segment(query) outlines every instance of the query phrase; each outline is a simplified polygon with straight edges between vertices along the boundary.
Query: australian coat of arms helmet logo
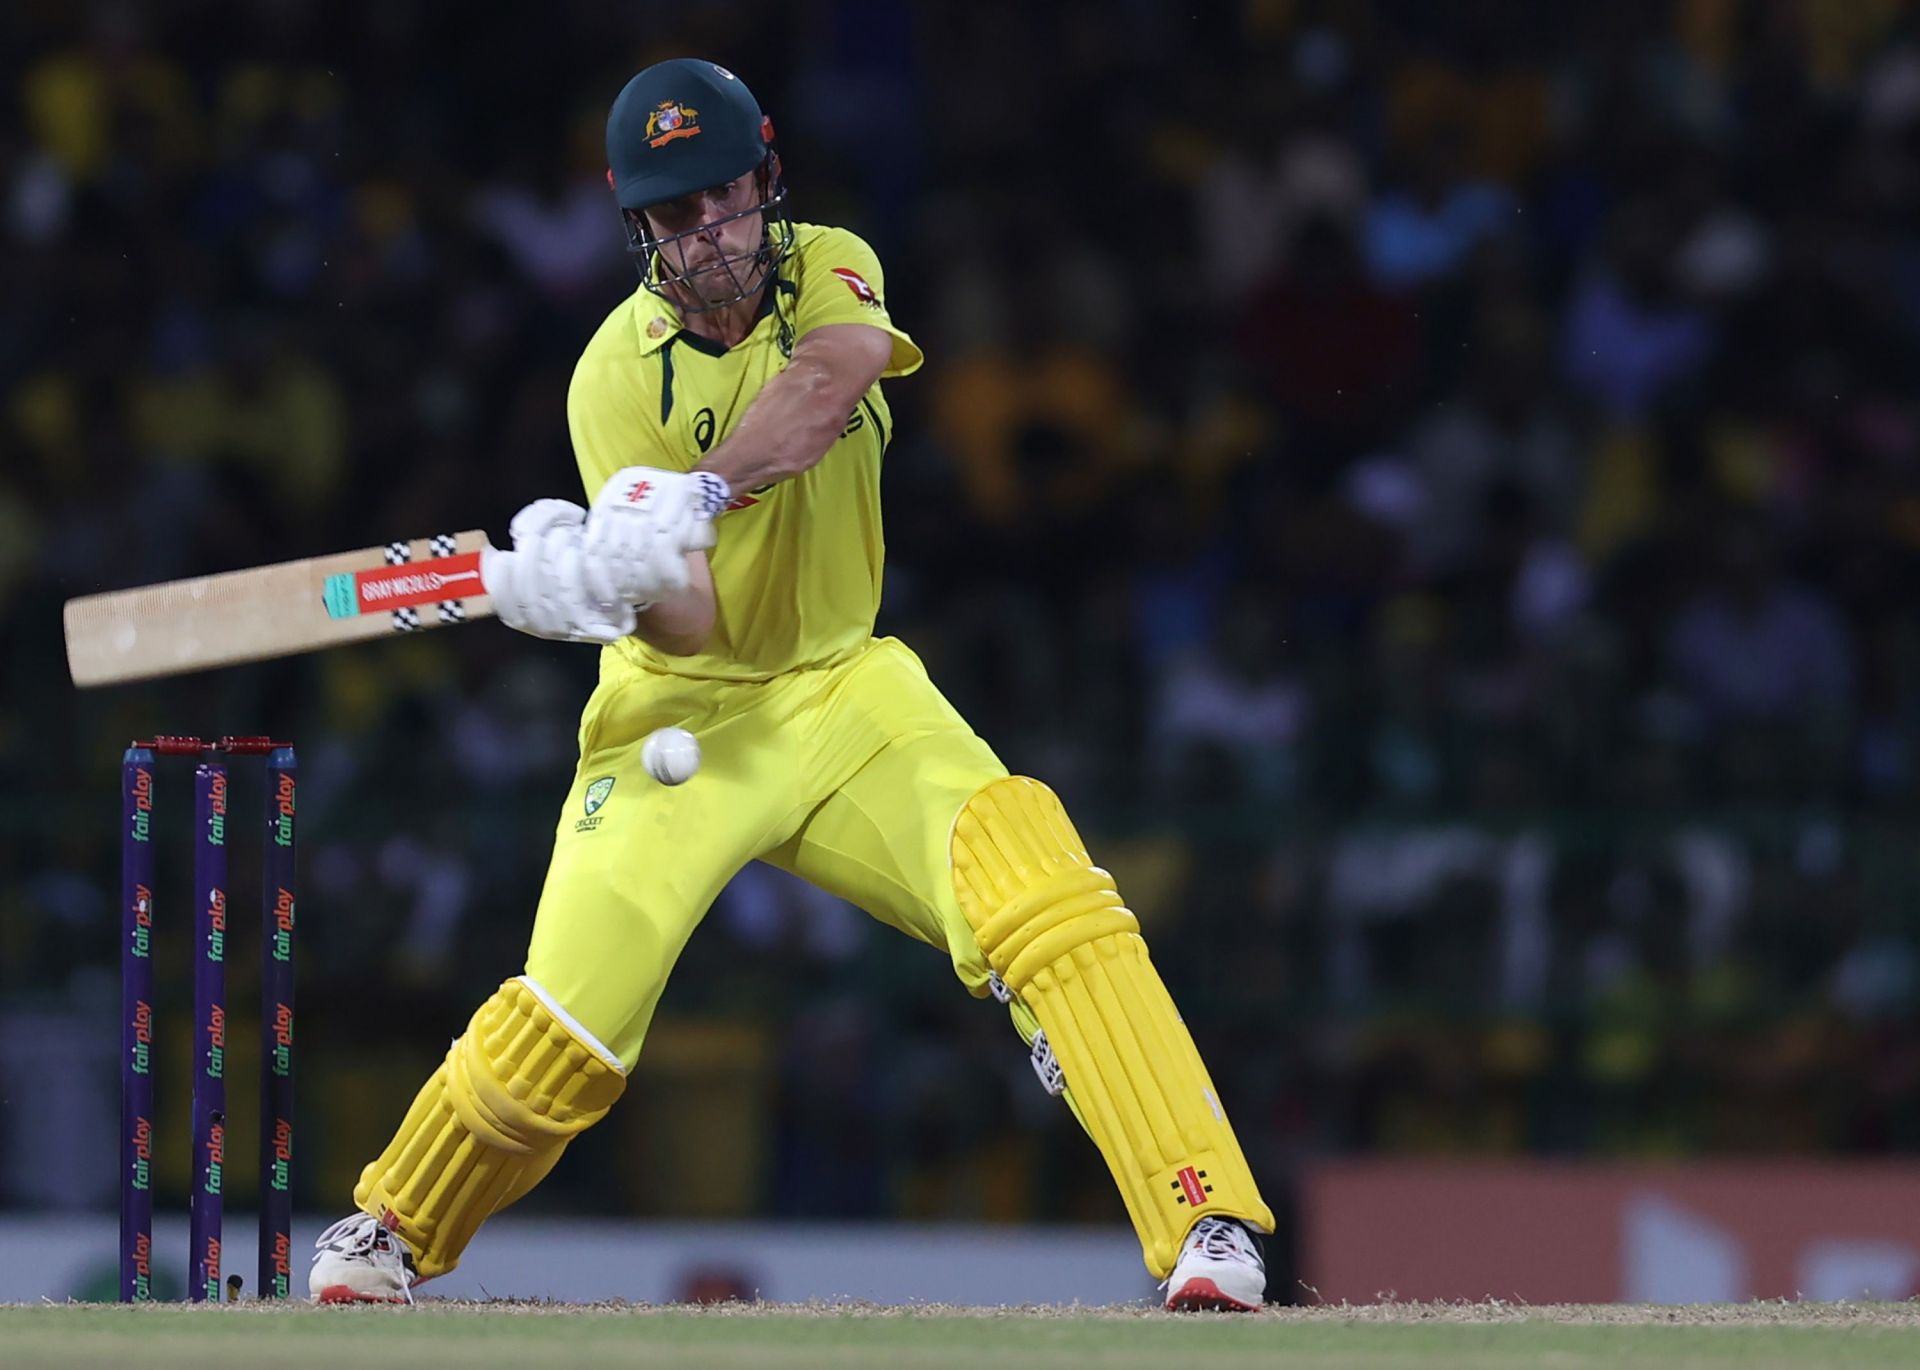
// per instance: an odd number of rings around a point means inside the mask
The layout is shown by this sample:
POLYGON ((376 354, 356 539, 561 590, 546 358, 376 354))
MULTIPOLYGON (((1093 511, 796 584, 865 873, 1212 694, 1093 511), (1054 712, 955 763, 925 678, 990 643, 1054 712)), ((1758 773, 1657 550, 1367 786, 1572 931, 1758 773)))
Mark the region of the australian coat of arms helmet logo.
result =
POLYGON ((667 100, 659 103, 647 116, 645 131, 649 147, 658 148, 673 140, 697 135, 702 131, 698 124, 698 111, 673 100, 667 100))
POLYGON ((605 803, 615 785, 616 777, 609 776, 597 779, 590 784, 585 793, 585 814, 590 817, 595 814, 605 803))

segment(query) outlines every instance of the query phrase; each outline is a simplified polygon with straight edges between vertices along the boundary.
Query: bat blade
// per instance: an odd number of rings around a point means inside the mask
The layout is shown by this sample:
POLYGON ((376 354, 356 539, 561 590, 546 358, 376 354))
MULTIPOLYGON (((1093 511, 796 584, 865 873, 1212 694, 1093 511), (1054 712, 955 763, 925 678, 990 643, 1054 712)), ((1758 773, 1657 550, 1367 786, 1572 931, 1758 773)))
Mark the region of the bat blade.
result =
POLYGON ((64 626, 70 672, 75 685, 84 688, 178 675, 228 665, 277 658, 378 637, 408 633, 493 616, 480 571, 480 553, 490 545, 484 532, 468 531, 72 599, 64 607, 64 626))

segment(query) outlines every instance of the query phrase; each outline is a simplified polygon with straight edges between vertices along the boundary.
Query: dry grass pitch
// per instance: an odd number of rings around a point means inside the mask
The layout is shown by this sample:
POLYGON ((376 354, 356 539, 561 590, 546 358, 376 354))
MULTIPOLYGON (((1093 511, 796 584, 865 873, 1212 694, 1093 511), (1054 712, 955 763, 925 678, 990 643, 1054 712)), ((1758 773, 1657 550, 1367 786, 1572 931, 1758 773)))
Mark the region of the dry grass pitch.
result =
POLYGON ((1467 1367, 1736 1367, 1740 1370, 1813 1370, 1920 1365, 1920 1303, 1784 1304, 1691 1307, 1405 1304, 1272 1310, 1249 1317, 1173 1316, 1150 1310, 898 1308, 758 1304, 710 1307, 428 1302, 415 1309, 152 1305, 128 1308, 79 1304, 0 1307, 0 1364, 11 1370, 86 1367, 145 1370, 226 1366, 323 1367, 393 1365, 415 1370, 558 1370, 562 1367, 670 1367, 674 1370, 798 1370, 802 1367, 887 1367, 891 1370, 1052 1370, 1097 1366, 1113 1370, 1168 1370, 1282 1366, 1290 1370, 1457 1370, 1467 1367))

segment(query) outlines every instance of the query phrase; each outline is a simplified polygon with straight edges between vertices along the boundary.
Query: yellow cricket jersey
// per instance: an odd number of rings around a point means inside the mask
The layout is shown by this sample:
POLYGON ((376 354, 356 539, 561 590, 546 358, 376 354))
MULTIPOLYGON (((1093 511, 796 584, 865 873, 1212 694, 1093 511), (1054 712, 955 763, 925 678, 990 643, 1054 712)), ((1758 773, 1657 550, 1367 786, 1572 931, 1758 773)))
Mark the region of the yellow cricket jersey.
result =
MULTIPOLYGON (((858 322, 883 329, 895 339, 886 377, 909 374, 924 360, 918 347, 887 315, 879 260, 863 240, 844 229, 800 224, 752 333, 730 350, 683 329, 672 304, 643 287, 615 308, 587 345, 573 374, 567 403, 572 443, 589 500, 616 470, 635 464, 687 471, 729 433, 764 384, 785 367, 794 344, 817 326, 858 322)), ((717 601, 716 625, 705 652, 688 658, 664 655, 633 637, 604 651, 601 670, 642 670, 711 679, 756 680, 841 659, 870 638, 880 600, 883 556, 879 485, 881 459, 891 433, 890 412, 877 382, 849 415, 840 437, 819 463, 796 478, 751 491, 735 491, 735 502, 716 524, 717 544, 709 554, 717 601)))

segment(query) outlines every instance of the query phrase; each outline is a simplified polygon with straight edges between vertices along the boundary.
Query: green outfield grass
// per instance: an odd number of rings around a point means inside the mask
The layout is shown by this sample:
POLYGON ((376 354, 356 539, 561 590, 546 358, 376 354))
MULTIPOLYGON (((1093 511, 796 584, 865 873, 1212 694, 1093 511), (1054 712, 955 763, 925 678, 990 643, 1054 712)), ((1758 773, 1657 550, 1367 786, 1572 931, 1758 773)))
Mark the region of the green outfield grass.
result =
POLYGON ((413 1370, 561 1370, 573 1367, 640 1366, 695 1370, 897 1367, 902 1370, 1043 1370, 1099 1366, 1121 1370, 1222 1370, 1271 1365, 1293 1370, 1459 1370, 1465 1367, 1737 1367, 1741 1370, 1813 1370, 1920 1365, 1920 1304, 1764 1305, 1683 1309, 1409 1305, 1345 1309, 1276 1310, 1253 1317, 1175 1317, 1160 1313, 1045 1309, 1006 1312, 932 1307, 912 1310, 754 1305, 695 1310, 618 1306, 427 1303, 416 1309, 52 1305, 0 1307, 0 1364, 12 1370, 101 1366, 140 1370, 236 1366, 289 1367, 393 1366, 413 1370))

